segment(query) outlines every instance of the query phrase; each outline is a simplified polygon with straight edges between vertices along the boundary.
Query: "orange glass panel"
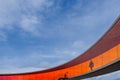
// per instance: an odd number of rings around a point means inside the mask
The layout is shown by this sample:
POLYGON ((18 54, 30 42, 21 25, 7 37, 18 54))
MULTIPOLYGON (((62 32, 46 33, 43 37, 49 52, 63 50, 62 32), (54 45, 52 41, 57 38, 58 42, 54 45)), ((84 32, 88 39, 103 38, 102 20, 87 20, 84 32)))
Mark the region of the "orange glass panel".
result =
POLYGON ((74 65, 74 75, 77 76, 78 74, 78 72, 79 68, 77 64, 75 67, 74 65))
POLYGON ((115 47, 111 49, 103 54, 102 53, 103 59, 103 65, 105 65, 117 59, 117 47, 115 47))
POLYGON ((82 67, 80 63, 78 66, 77 64, 77 75, 83 74, 82 73, 82 68, 80 67, 82 67))
POLYGON ((81 66, 81 70, 82 74, 86 73, 87 72, 86 68, 87 70, 87 63, 85 62, 86 63, 82 63, 81 66))
POLYGON ((117 49, 119 58, 120 58, 120 44, 119 44, 117 49))
POLYGON ((71 68, 72 67, 68 68, 69 72, 68 71, 69 77, 73 76, 73 69, 71 68))
POLYGON ((98 56, 92 59, 92 60, 94 64, 93 70, 94 68, 94 70, 100 68, 102 65, 102 60, 103 60, 101 55, 98 56))

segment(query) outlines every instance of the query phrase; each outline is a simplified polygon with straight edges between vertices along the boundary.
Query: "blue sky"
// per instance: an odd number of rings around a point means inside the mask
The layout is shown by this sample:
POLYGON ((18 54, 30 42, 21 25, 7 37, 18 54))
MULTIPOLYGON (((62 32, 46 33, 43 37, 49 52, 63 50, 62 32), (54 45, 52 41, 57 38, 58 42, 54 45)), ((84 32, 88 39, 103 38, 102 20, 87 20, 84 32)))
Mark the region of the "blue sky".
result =
POLYGON ((120 7, 119 9, 120 1, 118 0, 103 0, 105 1, 99 0, 0 0, 0 62, 0 73, 7 73, 22 72, 26 72, 40 70, 45 69, 59 65, 71 60, 81 54, 96 42, 110 27, 119 15, 120 13, 120 7))

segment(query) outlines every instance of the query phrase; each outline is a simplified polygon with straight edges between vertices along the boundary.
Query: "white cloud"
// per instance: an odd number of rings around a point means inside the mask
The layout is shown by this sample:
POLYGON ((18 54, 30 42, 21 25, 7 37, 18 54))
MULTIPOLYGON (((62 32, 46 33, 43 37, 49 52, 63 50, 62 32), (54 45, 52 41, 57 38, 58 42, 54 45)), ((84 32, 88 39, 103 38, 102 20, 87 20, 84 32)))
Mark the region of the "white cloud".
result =
POLYGON ((52 1, 46 0, 32 0, 30 1, 28 0, 29 5, 30 3, 31 8, 33 8, 43 10, 48 7, 52 6, 53 2, 52 4, 52 1))
MULTIPOLYGON (((49 61, 46 60, 50 59, 48 60, 60 58, 60 56, 56 55, 52 54, 54 55, 49 54, 47 55, 48 54, 45 55, 37 53, 31 53, 31 54, 25 57, 26 56, 18 56, 20 57, 16 56, 4 56, 1 58, 2 62, 0 62, 0 74, 13 73, 20 73, 29 72, 38 71, 54 67, 62 64, 66 62, 66 60, 59 60, 55 62, 52 62, 52 63, 49 61), (33 62, 35 62, 33 61, 38 62, 34 64, 33 62)), ((62 56, 61 57, 62 59, 62 56)))
POLYGON ((74 41, 73 45, 71 46, 74 48, 78 48, 76 49, 80 48, 78 49, 82 48, 85 48, 86 46, 85 42, 81 41, 74 41))
POLYGON ((35 65, 29 63, 31 63, 31 58, 33 61, 38 59, 38 57, 37 56, 33 58, 29 57, 30 56, 25 57, 21 56, 23 57, 12 56, 14 57, 10 56, 3 56, 1 60, 3 61, 1 62, 0 63, 1 67, 0 65, 1 70, 0 68, 0 74, 7 73, 21 73, 25 72, 38 71, 45 69, 47 69, 48 66, 50 66, 52 65, 48 62, 44 61, 42 61, 35 65), (30 60, 29 61, 29 62, 26 61, 30 60))
POLYGON ((12 26, 10 25, 15 24, 13 23, 17 20, 17 16, 19 12, 19 7, 16 1, 17 0, 8 0, 10 1, 6 0, 0 0, 0 30, 2 28, 7 29, 11 29, 12 26))
POLYGON ((36 52, 34 52, 30 54, 29 57, 34 59, 39 58, 37 59, 42 58, 53 58, 57 57, 57 56, 53 54, 54 55, 49 54, 45 54, 36 52))
MULTIPOLYGON (((51 7, 53 5, 54 1, 44 0, 30 0, 32 1, 26 0, 20 0, 22 1, 16 0, 8 0, 10 1, 5 0, 1 0, 0 7, 0 28, 11 29, 11 28, 15 28, 17 27, 12 25, 16 24, 18 25, 20 24, 22 30, 26 32, 28 32, 34 35, 41 33, 43 33, 39 35, 44 35, 45 32, 47 35, 51 35, 49 33, 47 34, 44 30, 44 29, 39 28, 42 26, 43 28, 42 22, 44 25, 44 19, 41 13, 46 13, 48 16, 50 10, 53 10, 48 8, 51 7), (39 17, 38 15, 37 13, 39 13, 39 17), (47 12, 48 10, 48 13, 45 12, 47 12)), ((98 26, 105 23, 107 21, 112 20, 110 19, 118 15, 119 15, 120 9, 118 8, 119 6, 118 0, 114 0, 110 1, 107 0, 103 2, 105 4, 101 4, 102 6, 91 5, 91 7, 87 8, 87 13, 83 13, 85 14, 83 16, 77 14, 80 13, 79 9, 76 10, 76 8, 80 8, 81 11, 83 6, 81 5, 83 4, 78 1, 78 4, 76 4, 71 12, 64 14, 65 15, 69 17, 67 18, 63 18, 63 21, 61 22, 62 23, 58 22, 58 25, 54 24, 54 26, 68 26, 73 28, 73 25, 77 30, 77 28, 80 29, 80 28, 83 29, 83 28, 88 30, 92 30, 96 28, 98 26), (111 10, 108 9, 110 8, 111 10)), ((58 34, 66 33, 67 36, 67 32, 70 35, 72 35, 72 31, 73 33, 75 32, 71 30, 69 33, 69 31, 66 31, 71 29, 65 29, 65 31, 63 30, 59 33, 58 34), (70 33, 71 31, 71 34, 70 33)), ((56 7, 59 7, 58 4, 56 7)), ((110 22, 110 23, 114 21, 114 20, 110 22)), ((60 20, 62 18, 61 16, 60 20)), ((56 9, 58 8, 54 8, 56 9)), ((58 27, 57 29, 59 29, 58 27)), ((62 29, 64 28, 60 28, 62 29)))
POLYGON ((85 43, 84 41, 78 40, 79 41, 75 41, 70 45, 66 47, 68 48, 59 49, 55 49, 55 52, 53 52, 57 55, 55 56, 60 56, 58 57, 66 60, 66 62, 70 60, 75 58, 80 55, 87 50, 90 46, 90 45, 85 43), (64 56, 63 57, 63 55, 64 55, 64 56))
POLYGON ((46 69, 47 68, 39 68, 31 67, 23 68, 11 67, 13 68, 2 69, 0 70, 0 74, 4 74, 17 73, 21 73, 31 72, 38 71, 46 69), (23 72, 23 71, 24 71, 25 72, 23 72))
MULTIPOLYGON (((82 15, 82 16, 77 13, 81 13, 82 12, 78 10, 75 12, 74 9, 72 13, 72 10, 68 17, 68 19, 64 21, 65 23, 64 22, 65 26, 67 23, 67 26, 73 26, 78 27, 82 29, 85 28, 83 29, 89 30, 93 30, 97 28, 98 27, 100 27, 100 25, 107 24, 108 24, 107 26, 109 27, 114 20, 118 17, 119 14, 120 16, 120 9, 118 8, 120 3, 119 0, 114 0, 108 1, 110 0, 104 0, 106 1, 102 1, 101 6, 97 6, 101 3, 97 3, 96 1, 92 3, 93 4, 89 6, 91 7, 86 7, 85 6, 85 10, 82 10, 87 12, 82 15), (73 14, 74 14, 76 13, 76 15, 73 16, 73 14)), ((83 6, 79 5, 75 5, 76 8, 84 8, 83 6)), ((78 4, 80 3, 79 1, 78 4)))
POLYGON ((51 61, 49 60, 54 59, 58 59, 63 57, 61 56, 62 57, 58 56, 61 54, 58 55, 54 54, 56 55, 52 54, 44 54, 35 52, 33 53, 34 52, 30 53, 30 54, 26 56, 22 55, 17 56, 13 55, 15 56, 1 56, 2 63, 1 61, 0 64, 0 74, 5 73, 22 73, 27 72, 38 71, 50 68, 56 66, 57 66, 63 63, 64 62, 66 61, 62 60, 59 60, 51 63, 51 61))
POLYGON ((43 12, 52 5, 52 1, 46 0, 30 0, 32 1, 26 0, 8 0, 10 1, 6 0, 0 0, 0 27, 1 31, 3 29, 12 30, 10 29, 15 29, 19 26, 21 27, 20 30, 21 28, 24 32, 28 32, 34 35, 37 35, 40 29, 39 27, 43 26, 40 24, 44 22, 41 21, 44 21, 42 17, 41 18, 42 14, 41 13, 43 12), (38 13, 39 11, 39 15, 38 17, 38 13))
POLYGON ((0 31, 0 41, 7 41, 7 38, 5 33, 0 31))
POLYGON ((35 16, 23 16, 22 21, 21 19, 20 27, 21 27, 23 31, 32 33, 37 35, 39 33, 38 29, 39 29, 40 26, 41 28, 41 24, 42 22, 38 20, 39 19, 35 16), (39 25, 38 26, 38 24, 39 24, 39 25))

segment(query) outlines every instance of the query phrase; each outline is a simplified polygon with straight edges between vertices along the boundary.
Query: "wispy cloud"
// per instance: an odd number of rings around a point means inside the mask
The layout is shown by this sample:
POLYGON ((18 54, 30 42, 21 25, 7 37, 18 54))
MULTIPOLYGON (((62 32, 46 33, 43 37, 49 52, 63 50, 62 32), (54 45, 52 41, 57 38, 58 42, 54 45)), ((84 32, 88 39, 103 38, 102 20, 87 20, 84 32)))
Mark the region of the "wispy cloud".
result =
POLYGON ((28 57, 21 56, 17 57, 19 56, 14 57, 16 56, 12 57, 13 56, 3 56, 1 60, 3 61, 0 63, 1 67, 0 65, 1 70, 0 68, 0 74, 5 73, 20 73, 23 72, 21 73, 25 72, 38 71, 45 69, 49 68, 47 67, 51 67, 55 64, 51 64, 50 62, 44 60, 43 58, 48 58, 48 54, 46 57, 45 54, 42 58, 42 56, 39 56, 39 58, 37 57, 38 55, 37 56, 33 55, 34 56, 26 56, 28 57), (40 57, 41 59, 42 60, 39 59, 40 57))
POLYGON ((0 27, 3 28, 8 29, 15 28, 17 27, 12 25, 18 25, 24 32, 28 32, 34 35, 38 34, 40 35, 43 34, 50 36, 49 34, 51 30, 53 36, 53 34, 55 34, 57 29, 57 34, 71 35, 72 33, 76 33, 74 31, 82 29, 86 29, 87 28, 90 32, 90 30, 94 30, 97 26, 101 25, 102 26, 105 22, 109 22, 108 26, 112 22, 113 22, 116 17, 117 16, 118 16, 120 11, 118 7, 119 7, 119 2, 118 0, 110 1, 107 0, 102 2, 96 1, 92 3, 90 3, 90 8, 89 6, 85 6, 84 8, 83 2, 85 1, 77 1, 76 4, 71 6, 71 9, 66 10, 64 13, 65 14, 60 13, 61 10, 64 10, 64 6, 62 7, 61 5, 62 1, 59 1, 55 6, 55 2, 54 1, 42 0, 33 0, 29 1, 27 0, 23 0, 19 1, 13 0, 8 1, 4 0, 5 1, 1 1, 0 14, 0 27), (58 26, 55 28, 49 28, 45 26, 58 26), (46 19, 50 19, 53 18, 52 21, 53 22, 50 22, 46 19), (51 15, 55 15, 53 14, 60 15, 56 17, 51 15), (97 6, 100 2, 102 6, 97 6), (40 28, 40 27, 44 27, 45 28, 40 28), (74 25, 74 29, 73 31, 73 27, 74 25), (50 12, 53 11, 54 13, 50 12), (110 20, 113 19, 112 21, 110 20), (56 23, 57 21, 57 25, 56 23), (40 34, 38 33, 42 33, 40 34), (110 9, 112 10, 109 10, 110 9), (85 14, 82 14, 83 13, 85 14), (112 15, 114 16, 111 16, 112 15), (63 30, 60 30, 61 29, 63 30), (65 33, 67 34, 64 34, 65 33))
MULTIPOLYGON (((37 51, 37 49, 33 50, 30 50, 27 54, 29 55, 23 54, 25 55, 14 55, 14 54, 10 56, 8 55, 4 56, 6 55, 1 56, 1 58, 2 62, 0 62, 1 66, 0 67, 1 68, 0 71, 2 73, 13 73, 28 72, 44 69, 46 69, 60 65, 67 62, 81 54, 84 50, 82 49, 87 49, 85 48, 89 47, 82 42, 80 41, 76 41, 70 45, 69 46, 69 47, 62 49, 56 48, 51 52, 53 53, 45 53, 38 49, 37 51), (79 47, 80 45, 80 49, 79 47)), ((11 53, 10 50, 9 52, 11 53)), ((14 53, 13 50, 12 52, 14 53)))
POLYGON ((41 23, 43 23, 39 20, 38 19, 36 16, 23 16, 23 17, 20 24, 20 28, 25 32, 29 32, 37 35, 38 33, 39 35, 39 31, 38 30, 40 26, 41 28, 41 23), (39 25, 39 26, 38 27, 38 25, 39 25))
POLYGON ((0 32, 0 41, 7 41, 7 37, 5 33, 1 31, 0 32))
POLYGON ((25 0, 20 0, 22 1, 16 0, 8 0, 10 1, 5 0, 4 1, 0 1, 0 13, 1 11, 0 16, 0 29, 16 29, 19 25, 20 29, 21 29, 25 32, 29 32, 33 34, 37 34, 38 33, 40 29, 39 27, 43 26, 40 24, 44 22, 41 22, 45 20, 40 16, 42 16, 44 11, 53 4, 51 3, 53 2, 46 0, 34 0, 36 1, 32 0, 31 1, 25 0))

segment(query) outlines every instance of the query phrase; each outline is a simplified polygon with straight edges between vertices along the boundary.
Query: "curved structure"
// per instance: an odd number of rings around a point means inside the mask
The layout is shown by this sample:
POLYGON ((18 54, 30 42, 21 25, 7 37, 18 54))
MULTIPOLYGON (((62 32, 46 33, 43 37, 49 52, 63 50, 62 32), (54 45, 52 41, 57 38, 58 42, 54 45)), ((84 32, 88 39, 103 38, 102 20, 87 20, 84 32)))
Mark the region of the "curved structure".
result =
POLYGON ((89 49, 86 52, 75 59, 67 63, 57 67, 41 71, 28 73, 12 74, 0 74, 0 80, 66 80, 70 79, 71 80, 75 80, 95 76, 110 72, 112 72, 120 69, 120 18, 118 18, 114 24, 112 26, 98 42, 89 49), (115 69, 112 69, 113 68, 115 69))

